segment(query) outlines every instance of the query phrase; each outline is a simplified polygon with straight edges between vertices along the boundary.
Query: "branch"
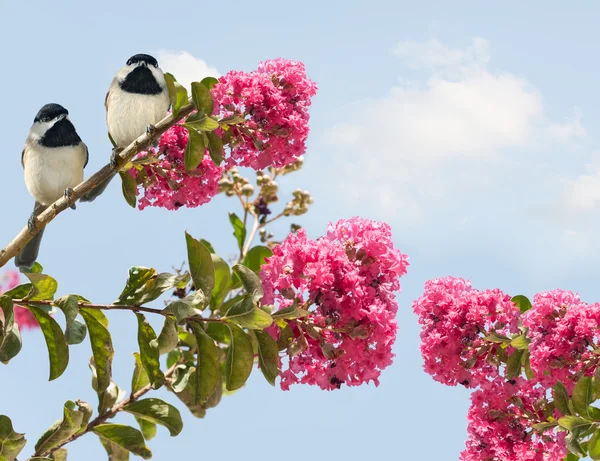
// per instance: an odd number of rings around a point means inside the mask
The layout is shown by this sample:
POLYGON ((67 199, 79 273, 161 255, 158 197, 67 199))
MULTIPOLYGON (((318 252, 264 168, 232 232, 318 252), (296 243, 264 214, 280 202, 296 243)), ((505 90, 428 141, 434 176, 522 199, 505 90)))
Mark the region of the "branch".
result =
POLYGON ((10 260, 18 254, 31 239, 60 213, 68 208, 80 198, 113 175, 123 166, 133 159, 133 157, 149 147, 159 136, 195 110, 194 104, 188 104, 180 109, 176 118, 170 113, 158 123, 152 133, 147 133, 139 137, 119 154, 117 158, 117 164, 113 167, 106 165, 89 178, 75 187, 69 200, 63 197, 56 201, 42 213, 36 217, 34 229, 31 233, 26 225, 17 236, 4 248, 0 252, 0 267, 4 266, 10 260))
MULTIPOLYGON (((104 423, 109 419, 115 416, 118 412, 122 411, 125 406, 137 400, 148 392, 153 389, 150 383, 122 401, 116 404, 107 411, 89 422, 85 430, 77 433, 62 442, 58 445, 47 451, 42 453, 35 453, 34 456, 42 457, 46 457, 50 455, 67 444, 92 431, 97 426, 104 423)), ((165 373, 165 378, 170 378, 179 364, 181 363, 178 362, 168 369, 165 373)))

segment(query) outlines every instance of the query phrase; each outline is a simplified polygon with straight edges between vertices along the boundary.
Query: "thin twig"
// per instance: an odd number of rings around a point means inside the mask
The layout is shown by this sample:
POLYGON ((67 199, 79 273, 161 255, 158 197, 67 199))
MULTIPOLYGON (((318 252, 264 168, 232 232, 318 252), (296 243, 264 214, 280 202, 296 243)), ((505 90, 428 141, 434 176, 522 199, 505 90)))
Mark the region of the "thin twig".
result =
POLYGON ((158 123, 152 133, 146 133, 138 138, 120 153, 117 158, 117 163, 114 167, 106 165, 92 176, 74 188, 70 198, 62 197, 51 205, 42 213, 36 217, 34 229, 31 233, 26 225, 15 238, 4 248, 0 252, 0 268, 20 252, 23 248, 33 237, 59 214, 84 195, 106 180, 139 153, 147 148, 163 133, 196 109, 191 103, 180 109, 176 118, 170 113, 158 123))
POLYGON ((244 259, 247 254, 252 243, 260 226, 258 217, 256 214, 252 213, 253 217, 254 215, 254 220, 252 229, 245 245, 240 256, 240 261, 244 259))

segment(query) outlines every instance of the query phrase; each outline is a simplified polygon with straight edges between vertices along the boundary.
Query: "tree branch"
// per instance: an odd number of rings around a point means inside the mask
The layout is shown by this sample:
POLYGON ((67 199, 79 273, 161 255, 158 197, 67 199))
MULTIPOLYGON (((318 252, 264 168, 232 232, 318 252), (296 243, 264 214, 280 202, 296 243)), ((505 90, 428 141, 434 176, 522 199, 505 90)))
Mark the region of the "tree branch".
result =
POLYGON ((56 201, 42 213, 36 217, 34 229, 31 233, 26 225, 17 236, 4 248, 0 252, 0 267, 4 266, 10 260, 18 254, 33 237, 59 214, 84 195, 106 180, 139 153, 146 149, 163 133, 196 109, 191 103, 180 109, 176 118, 170 113, 158 123, 152 133, 146 133, 138 138, 119 154, 117 164, 113 167, 106 165, 92 176, 75 187, 69 200, 63 197, 56 201))

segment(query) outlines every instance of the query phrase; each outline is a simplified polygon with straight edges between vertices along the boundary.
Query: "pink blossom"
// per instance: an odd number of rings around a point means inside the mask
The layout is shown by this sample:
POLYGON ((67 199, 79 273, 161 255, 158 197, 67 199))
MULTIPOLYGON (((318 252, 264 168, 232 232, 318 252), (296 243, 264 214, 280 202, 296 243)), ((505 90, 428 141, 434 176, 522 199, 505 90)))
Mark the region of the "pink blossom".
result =
POLYGON ((502 377, 497 377, 490 381, 482 381, 478 390, 474 391, 471 397, 471 406, 468 413, 468 438, 465 449, 460 456, 460 461, 562 461, 567 453, 564 438, 566 432, 558 432, 557 429, 547 430, 541 435, 531 429, 531 419, 546 420, 543 408, 546 402, 546 389, 534 382, 519 377, 509 383, 502 377))
POLYGON ((234 141, 225 162, 228 168, 236 165, 249 166, 255 169, 262 169, 268 166, 282 167, 295 161, 307 151, 305 145, 309 130, 308 122, 309 118, 308 109, 311 104, 311 98, 316 94, 317 86, 306 76, 304 63, 279 58, 261 63, 256 71, 250 72, 231 71, 219 79, 219 83, 211 90, 215 103, 214 113, 224 117, 236 115, 244 118, 243 128, 237 125, 231 126, 234 141))
POLYGON ((590 304, 582 302, 576 293, 557 289, 557 290, 539 293, 534 296, 532 307, 523 317, 523 325, 529 328, 528 337, 532 340, 529 345, 531 366, 542 383, 550 387, 560 379, 570 392, 580 376, 584 374, 591 375, 598 364, 596 355, 593 350, 595 344, 600 343, 600 332, 598 328, 600 321, 600 303, 590 304))
POLYGON ((481 291, 473 289, 470 282, 460 278, 448 277, 426 281, 424 295, 413 303, 413 310, 418 315, 421 328, 421 350, 424 361, 424 368, 435 380, 451 386, 461 384, 467 387, 475 387, 490 378, 498 377, 498 365, 489 359, 495 356, 500 345, 486 340, 485 336, 491 333, 507 335, 518 331, 519 309, 510 301, 511 297, 498 290, 489 290, 481 291))
MULTIPOLYGON (((207 151, 200 165, 194 171, 186 171, 184 165, 184 154, 188 139, 188 131, 180 126, 174 126, 168 130, 160 137, 159 144, 160 160, 156 163, 144 166, 142 172, 144 179, 138 190, 139 197, 138 206, 141 211, 148 206, 164 207, 170 210, 176 210, 184 205, 192 209, 210 201, 219 191, 218 182, 221 176, 222 168, 215 165, 207 151)), ((134 168, 129 173, 136 178, 140 172, 134 168)), ((155 153, 151 152, 144 152, 139 156, 144 156, 155 153)))
POLYGON ((286 391, 291 384, 300 383, 315 385, 328 390, 337 389, 343 384, 355 386, 372 381, 377 385, 381 371, 392 363, 392 347, 396 337, 397 325, 396 321, 397 303, 394 293, 400 290, 399 278, 406 273, 409 259, 393 246, 390 227, 386 224, 355 217, 330 226, 326 236, 313 240, 307 239, 304 229, 290 235, 280 244, 273 248, 273 255, 262 267, 261 276, 265 293, 262 303, 275 305, 279 310, 295 303, 310 310, 310 316, 288 322, 300 347, 295 352, 288 348, 290 354, 288 367, 281 374, 281 387, 286 391))
MULTIPOLYGON (((25 308, 15 305, 14 308, 14 312, 15 320, 21 329, 39 328, 39 325, 31 312, 25 308)), ((7 270, 0 278, 0 294, 1 294, 14 288, 20 283, 20 276, 18 272, 13 270, 7 270)), ((0 315, 2 315, 1 310, 0 315)))

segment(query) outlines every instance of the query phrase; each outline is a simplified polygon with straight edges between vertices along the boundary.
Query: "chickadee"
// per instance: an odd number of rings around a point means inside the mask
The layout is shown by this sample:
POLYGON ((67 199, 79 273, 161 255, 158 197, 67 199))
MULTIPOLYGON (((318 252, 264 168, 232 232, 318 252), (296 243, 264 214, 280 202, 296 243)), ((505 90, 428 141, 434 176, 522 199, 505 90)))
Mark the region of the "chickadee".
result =
MULTIPOLYGON (((87 164, 89 155, 87 147, 81 140, 68 116, 68 111, 59 104, 47 104, 40 109, 29 132, 22 155, 22 162, 26 187, 35 200, 34 210, 29 219, 28 224, 29 230, 33 231, 36 217, 50 205, 63 196, 70 198, 73 188, 83 181, 83 169, 87 164)), ((15 266, 31 268, 37 258, 44 229, 41 229, 25 246, 15 258, 15 266)), ((71 208, 75 209, 75 204, 71 204, 71 208)))
MULTIPOLYGON (((107 122, 109 134, 116 145, 111 157, 111 164, 115 165, 117 154, 145 132, 150 132, 155 124, 165 117, 170 105, 170 100, 163 72, 154 57, 144 54, 138 54, 130 57, 125 66, 120 69, 111 84, 105 100, 105 105, 107 113, 107 122)), ((103 192, 116 173, 82 197, 80 201, 92 201, 103 192)))

